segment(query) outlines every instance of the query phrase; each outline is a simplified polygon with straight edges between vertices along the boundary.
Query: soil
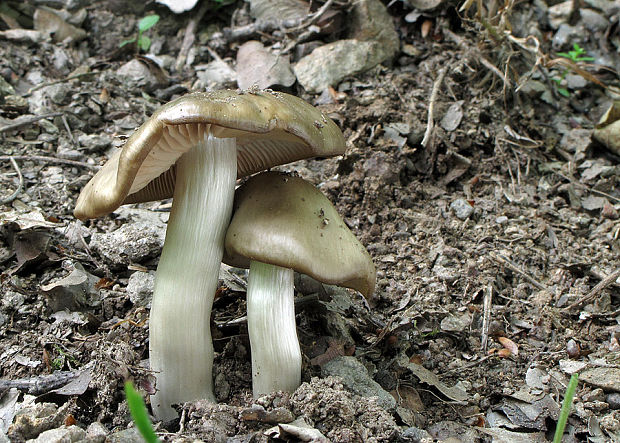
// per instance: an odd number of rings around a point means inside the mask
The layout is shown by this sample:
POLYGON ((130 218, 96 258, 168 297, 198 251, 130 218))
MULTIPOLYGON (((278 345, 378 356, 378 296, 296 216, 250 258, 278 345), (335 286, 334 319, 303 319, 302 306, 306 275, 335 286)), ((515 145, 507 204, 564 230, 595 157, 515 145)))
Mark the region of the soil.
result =
MULTIPOLYGON (((618 441, 620 434, 620 278, 607 278, 620 268, 619 156, 591 139, 592 131, 620 85, 617 74, 601 65, 619 68, 618 8, 597 9, 596 2, 584 2, 608 23, 605 28, 590 27, 591 12, 567 16, 566 25, 585 31, 573 40, 558 41, 559 28, 548 21, 550 2, 524 2, 493 14, 473 9, 459 12, 455 2, 442 2, 424 13, 405 2, 385 2, 401 41, 395 59, 345 79, 321 95, 308 94, 299 84, 280 89, 306 99, 334 119, 343 131, 349 149, 343 157, 301 161, 278 169, 295 172, 318 186, 331 199, 349 227, 369 250, 377 269, 377 289, 368 303, 359 294, 305 281, 298 282, 297 324, 304 357, 303 386, 293 394, 279 393, 253 401, 242 272, 223 280, 214 305, 212 324, 216 353, 215 378, 217 404, 196 402, 183 406, 181 422, 156 425, 160 437, 167 441, 268 441, 267 429, 303 416, 308 426, 332 441, 420 441, 424 438, 467 441, 544 441, 553 435, 570 375, 578 371, 584 378, 578 386, 564 441, 618 441), (326 364, 353 356, 398 404, 390 408, 356 392, 356 385, 326 375, 326 364), (548 62, 571 50, 575 42, 596 58, 586 69, 597 80, 556 85, 566 69, 548 62), (543 60, 517 39, 537 35, 543 60), (423 144, 431 102, 434 109, 434 128, 423 144)), ((67 383, 0 385, 0 411, 9 411, 8 403, 52 405, 49 413, 24 409, 3 431, 14 441, 23 441, 59 427, 88 429, 91 440, 129 441, 132 422, 123 397, 123 381, 131 378, 143 393, 153 392, 153 378, 148 369, 148 303, 131 297, 127 289, 131 274, 156 270, 160 242, 145 246, 133 257, 111 256, 95 239, 132 223, 133 213, 119 212, 82 224, 71 215, 80 190, 115 148, 160 105, 194 88, 197 66, 212 61, 214 52, 232 67, 240 41, 213 38, 209 31, 251 23, 247 3, 215 4, 199 23, 189 65, 179 71, 173 67, 192 13, 176 15, 160 4, 135 2, 49 2, 87 16, 76 25, 87 33, 73 42, 4 40, 0 48, 0 75, 15 91, 0 94, 0 198, 7 200, 0 208, 0 381, 42 380, 44 376, 87 372, 89 379, 66 391, 54 392, 67 383), (138 88, 118 77, 118 68, 137 57, 135 45, 118 46, 133 35, 137 20, 155 12, 162 20, 146 33, 165 68, 150 67, 162 80, 149 88, 138 88), (58 114, 10 128, 22 115, 58 114), (85 291, 84 275, 93 276, 94 291, 85 291), (61 280, 77 270, 82 281, 61 280), (104 425, 98 438, 94 424, 104 425)), ((0 10, 0 30, 31 28, 36 4, 5 3, 20 14, 11 20, 0 10)), ((303 45, 297 34, 268 29, 256 37, 266 45, 303 45)), ((319 437, 279 428, 281 439, 320 441, 319 437)), ((138 205, 158 217, 171 207, 167 201, 138 205)), ((316 45, 336 40, 345 32, 329 28, 316 45)), ((350 2, 335 2, 332 9, 346 12, 350 2)))

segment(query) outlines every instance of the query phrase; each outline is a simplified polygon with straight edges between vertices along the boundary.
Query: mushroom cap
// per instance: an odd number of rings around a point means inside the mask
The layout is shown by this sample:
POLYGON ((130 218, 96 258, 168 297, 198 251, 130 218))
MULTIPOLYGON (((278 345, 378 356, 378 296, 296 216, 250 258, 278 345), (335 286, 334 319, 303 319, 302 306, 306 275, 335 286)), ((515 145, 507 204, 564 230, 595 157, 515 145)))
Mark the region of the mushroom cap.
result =
POLYGON ((365 248, 348 228, 331 203, 316 187, 301 178, 275 172, 265 172, 251 178, 236 191, 232 219, 225 238, 225 249, 223 261, 230 266, 248 268, 251 260, 293 269, 323 282, 356 289, 368 298, 373 294, 376 280, 376 270, 371 258, 365 248))
POLYGON ((345 150, 344 137, 336 124, 317 109, 298 97, 274 91, 243 91, 221 90, 211 92, 190 94, 168 103, 157 111, 129 137, 123 148, 115 152, 108 161, 84 187, 78 199, 74 215, 81 219, 93 218, 110 213, 122 204, 143 202, 172 197, 175 183, 175 163, 180 156, 205 138, 207 134, 223 138, 237 138, 238 177, 243 177, 274 166, 316 156, 322 157, 343 154, 345 150))

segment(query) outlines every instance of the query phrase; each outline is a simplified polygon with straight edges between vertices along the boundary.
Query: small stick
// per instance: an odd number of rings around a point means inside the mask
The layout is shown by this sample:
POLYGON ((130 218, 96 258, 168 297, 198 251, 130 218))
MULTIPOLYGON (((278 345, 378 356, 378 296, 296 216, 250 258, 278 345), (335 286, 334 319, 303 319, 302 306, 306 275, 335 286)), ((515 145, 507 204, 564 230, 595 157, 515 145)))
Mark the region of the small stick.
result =
POLYGON ((18 122, 12 123, 7 125, 0 128, 0 133, 6 132, 24 126, 29 125, 33 123, 43 119, 50 118, 63 115, 63 112, 55 112, 51 113, 33 116, 24 119, 18 122))
POLYGON ((81 371, 58 371, 51 374, 38 376, 30 378, 25 378, 13 380, 0 379, 0 392, 12 388, 27 392, 32 395, 38 395, 46 393, 63 386, 79 376, 81 371))
POLYGON ((190 19, 186 28, 184 37, 181 48, 177 57, 175 67, 177 72, 181 71, 186 62, 188 54, 195 41, 195 32, 198 24, 210 6, 210 2, 203 2, 203 4, 196 14, 190 19))
POLYGON ((63 123, 71 141, 73 145, 76 145, 76 143, 65 115, 63 114, 61 117, 63 123))
POLYGON ((19 181, 17 189, 10 196, 0 200, 0 204, 6 204, 10 203, 17 198, 17 197, 21 192, 23 188, 24 181, 23 176, 16 161, 14 157, 10 157, 9 159, 13 167, 17 173, 19 181))
POLYGON ((479 62, 494 74, 501 79, 504 85, 504 89, 512 87, 510 80, 505 73, 501 71, 478 50, 472 47, 462 38, 445 27, 443 30, 447 36, 464 49, 469 52, 471 57, 475 58, 475 60, 479 62))
POLYGON ((538 288, 542 290, 548 290, 548 288, 543 284, 539 282, 524 271, 522 270, 515 264, 507 258, 500 255, 501 254, 489 253, 490 257, 501 264, 506 266, 515 272, 519 273, 521 275, 527 280, 538 288))
POLYGON ((446 73, 446 69, 444 68, 439 71, 438 76, 433 86, 429 102, 428 114, 427 123, 427 127, 421 144, 426 148, 430 141, 431 134, 434 126, 434 115, 435 105, 440 87, 443 81, 444 77, 446 73))
POLYGON ((569 310, 575 307, 580 306, 585 303, 593 299, 601 292, 606 288, 614 283, 620 276, 620 267, 606 277, 600 282, 585 296, 579 300, 562 309, 565 311, 569 310))
POLYGON ((97 72, 88 72, 84 73, 79 73, 59 80, 48 82, 41 83, 29 89, 22 97, 28 97, 34 92, 42 88, 53 85, 66 82, 72 80, 87 76, 93 76, 97 72))
POLYGON ((16 160, 29 160, 37 162, 45 162, 61 164, 65 164, 73 166, 82 167, 89 169, 95 170, 99 170, 100 166, 96 165, 92 165, 82 162, 72 160, 53 157, 45 156, 41 156, 33 155, 35 156, 25 155, 19 155, 15 156, 0 156, 0 161, 4 161, 9 160, 12 158, 16 160))
POLYGON ((329 0, 323 4, 323 6, 314 13, 310 15, 298 26, 287 30, 287 32, 295 32, 303 29, 312 25, 316 23, 327 10, 332 6, 333 0, 329 0))
POLYGON ((490 284, 486 289, 484 293, 483 304, 483 315, 482 330, 481 345, 483 353, 487 353, 488 339, 488 334, 490 322, 490 318, 492 302, 492 294, 493 290, 490 284))

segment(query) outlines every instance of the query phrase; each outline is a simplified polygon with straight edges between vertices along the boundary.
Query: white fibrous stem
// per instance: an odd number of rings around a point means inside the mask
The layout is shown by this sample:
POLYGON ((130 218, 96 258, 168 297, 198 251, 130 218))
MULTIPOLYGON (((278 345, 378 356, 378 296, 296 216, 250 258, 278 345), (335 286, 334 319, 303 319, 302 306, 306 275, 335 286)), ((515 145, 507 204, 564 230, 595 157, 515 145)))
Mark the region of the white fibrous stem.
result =
POLYGON ((294 304, 294 295, 293 270, 254 261, 251 260, 247 291, 247 307, 248 329, 251 347, 253 386, 253 394, 255 398, 279 390, 293 392, 301 383, 301 353, 296 331, 294 304))
POLYGON ((157 270, 149 323, 150 357, 150 366, 155 375, 157 392, 150 400, 155 416, 162 420, 174 419, 178 415, 171 405, 198 399, 214 400, 212 376, 213 350, 210 328, 210 316, 222 257, 225 234, 231 215, 237 169, 236 140, 231 138, 219 139, 207 134, 204 140, 181 157, 177 163, 177 171, 175 191, 163 249, 157 270))

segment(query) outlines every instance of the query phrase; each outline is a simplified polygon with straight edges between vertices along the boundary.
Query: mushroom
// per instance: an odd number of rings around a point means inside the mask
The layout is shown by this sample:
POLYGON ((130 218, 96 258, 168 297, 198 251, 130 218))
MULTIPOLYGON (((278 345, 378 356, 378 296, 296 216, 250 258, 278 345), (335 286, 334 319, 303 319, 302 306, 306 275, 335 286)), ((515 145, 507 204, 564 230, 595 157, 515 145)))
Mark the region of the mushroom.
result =
POLYGON ((210 331, 210 317, 223 250, 225 232, 230 220, 236 179, 276 165, 311 157, 343 154, 345 147, 344 138, 335 123, 309 104, 296 97, 278 92, 253 90, 248 92, 222 91, 190 94, 164 105, 129 138, 122 149, 116 152, 83 189, 78 199, 74 213, 81 220, 107 214, 123 204, 174 197, 164 245, 156 274, 149 329, 150 364, 157 377, 157 391, 150 401, 156 418, 167 420, 177 416, 171 404, 203 398, 214 400, 212 384, 213 349, 210 331))
POLYGON ((231 266, 249 269, 247 292, 247 314, 252 363, 253 395, 257 397, 278 390, 293 392, 299 385, 301 377, 301 352, 296 333, 293 278, 295 270, 322 282, 356 289, 366 297, 371 297, 375 286, 376 272, 370 256, 364 247, 347 227, 329 200, 314 186, 301 178, 274 172, 265 172, 251 178, 236 191, 232 220, 226 234, 223 262, 231 266))

